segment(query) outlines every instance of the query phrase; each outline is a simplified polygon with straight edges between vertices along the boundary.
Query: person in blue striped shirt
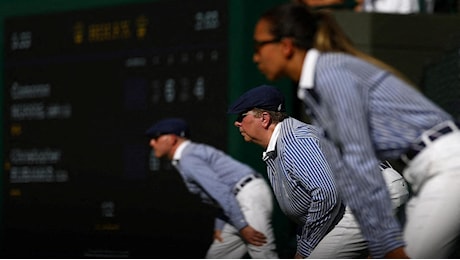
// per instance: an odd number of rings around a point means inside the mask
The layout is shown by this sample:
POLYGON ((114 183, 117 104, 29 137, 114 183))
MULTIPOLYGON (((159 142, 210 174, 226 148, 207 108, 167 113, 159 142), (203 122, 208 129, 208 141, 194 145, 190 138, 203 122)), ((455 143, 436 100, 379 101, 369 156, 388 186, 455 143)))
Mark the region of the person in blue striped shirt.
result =
POLYGON ((321 129, 321 136, 328 144, 325 150, 346 204, 351 208, 369 245, 371 256, 375 258, 387 257, 406 258, 446 258, 456 253, 460 231, 460 191, 459 187, 460 181, 460 137, 459 124, 448 114, 387 67, 353 50, 350 41, 328 13, 311 11, 304 5, 289 3, 274 7, 262 14, 254 29, 255 51, 253 59, 262 73, 271 81, 285 76, 296 83, 298 96, 306 106, 306 111, 313 123, 321 129), (404 233, 392 213, 388 192, 377 164, 383 159, 395 160, 400 157, 406 164, 403 174, 414 193, 406 205, 406 218, 404 233))
POLYGON ((199 195, 203 202, 213 205, 220 209, 220 213, 215 222, 214 240, 207 252, 206 258, 216 259, 243 258, 247 252, 253 258, 269 259, 278 258, 272 224, 273 202, 273 196, 268 184, 262 176, 249 166, 238 161, 221 151, 209 145, 192 142, 190 138, 190 132, 188 124, 183 118, 164 118, 155 123, 145 132, 150 141, 155 157, 169 159, 182 177, 189 191, 193 194, 199 195))
POLYGON ((228 109, 228 114, 240 114, 235 123, 245 141, 255 143, 266 149, 263 155, 263 159, 267 165, 267 175, 278 203, 283 213, 298 225, 296 258, 308 257, 325 235, 333 229, 343 216, 344 206, 339 195, 334 177, 321 149, 316 128, 290 117, 286 114, 283 94, 276 88, 267 85, 263 85, 248 91, 239 97, 228 109))

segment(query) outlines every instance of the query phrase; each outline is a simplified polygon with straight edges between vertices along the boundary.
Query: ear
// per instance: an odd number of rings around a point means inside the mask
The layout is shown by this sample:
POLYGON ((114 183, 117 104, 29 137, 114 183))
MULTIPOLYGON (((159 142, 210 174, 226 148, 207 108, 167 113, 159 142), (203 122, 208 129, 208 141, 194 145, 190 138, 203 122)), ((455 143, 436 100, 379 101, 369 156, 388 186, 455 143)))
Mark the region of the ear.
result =
POLYGON ((176 135, 172 134, 170 135, 168 135, 168 141, 171 145, 175 145, 177 143, 177 139, 178 139, 176 135))
POLYGON ((271 124, 271 117, 269 113, 267 112, 262 112, 261 116, 262 124, 265 129, 269 129, 268 128, 271 124))
POLYGON ((287 57, 291 57, 294 53, 294 51, 295 47, 294 42, 292 38, 288 38, 286 37, 282 39, 280 43, 282 46, 282 51, 286 58, 287 57))

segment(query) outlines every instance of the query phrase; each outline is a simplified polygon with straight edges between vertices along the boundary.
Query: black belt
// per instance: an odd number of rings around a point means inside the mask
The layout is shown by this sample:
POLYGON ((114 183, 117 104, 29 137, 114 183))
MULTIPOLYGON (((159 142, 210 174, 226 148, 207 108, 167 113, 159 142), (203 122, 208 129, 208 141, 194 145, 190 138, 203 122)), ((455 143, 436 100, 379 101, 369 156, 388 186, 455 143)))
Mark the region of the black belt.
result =
MULTIPOLYGON (((452 122, 452 125, 447 125, 437 130, 427 130, 433 132, 429 135, 427 135, 431 142, 446 134, 456 131, 460 128, 460 123, 455 122, 457 123, 452 122)), ((415 144, 413 144, 405 154, 401 156, 402 160, 407 163, 409 161, 413 159, 418 153, 424 149, 427 145, 422 139, 421 141, 415 144)))
POLYGON ((243 187, 251 181, 260 177, 257 175, 251 175, 240 181, 236 186, 235 184, 234 193, 236 195, 241 191, 243 187))

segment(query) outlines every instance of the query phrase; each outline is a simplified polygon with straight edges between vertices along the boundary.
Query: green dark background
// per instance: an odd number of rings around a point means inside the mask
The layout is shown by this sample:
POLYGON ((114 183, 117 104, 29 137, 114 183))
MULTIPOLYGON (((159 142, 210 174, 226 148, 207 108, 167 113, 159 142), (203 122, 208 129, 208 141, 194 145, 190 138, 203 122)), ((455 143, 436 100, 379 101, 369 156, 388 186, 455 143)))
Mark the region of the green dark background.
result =
MULTIPOLYGON (((460 82, 459 77, 460 69, 458 24, 460 24, 460 17, 452 7, 442 13, 401 15, 355 13, 339 6, 334 12, 338 21, 354 42, 358 48, 383 60, 403 72, 428 96, 460 120, 460 82)), ((248 89, 261 84, 268 83, 252 63, 252 37, 253 27, 260 14, 269 7, 287 1, 275 0, 228 0, 228 66, 227 79, 228 93, 223 93, 229 103, 248 89)), ((5 112, 4 97, 4 52, 5 40, 3 36, 5 19, 9 17, 35 15, 43 15, 68 11, 90 10, 94 9, 134 3, 147 3, 159 1, 135 0, 53 0, 0 0, 0 72, 0 103, 5 112)), ((262 148, 244 142, 233 124, 234 116, 221 115, 226 118, 226 132, 222 133, 225 145, 224 149, 235 158, 252 166, 263 173, 265 166, 261 160, 262 148)), ((274 215, 274 223, 281 257, 290 258, 295 248, 295 242, 292 225, 277 208, 274 215)), ((4 251, 3 247, 8 238, 3 231, 7 224, 2 217, 7 205, 4 205, 4 199, 9 193, 3 166, 0 170, 0 204, 0 258, 4 251)), ((296 99, 288 81, 270 82, 280 87, 287 97, 288 110, 293 116, 307 120, 303 114, 301 105, 296 99)), ((20 258, 33 258, 37 256, 24 245, 25 252, 20 258)), ((4 164, 4 144, 5 138, 0 138, 0 155, 4 164)), ((2 137, 7 129, 4 123, 2 112, 0 120, 3 126, 0 131, 2 137)), ((167 183, 171 185, 181 186, 180 178, 167 183)), ((43 257, 69 257, 68 255, 50 254, 43 257)), ((77 254, 70 257, 78 258, 83 256, 77 254)), ((154 254, 145 257, 159 257, 154 254)), ((174 252, 169 256, 175 258, 174 252)))
MULTIPOLYGON (((145 234, 129 234, 131 230, 122 230, 125 234, 114 234, 118 237, 125 237, 127 243, 123 245, 119 238, 115 239, 110 232, 97 232, 85 234, 79 238, 68 238, 82 235, 69 232, 67 227, 62 226, 62 232, 45 230, 42 234, 24 229, 17 232, 24 232, 23 246, 15 245, 21 242, 11 242, 11 235, 15 236, 15 241, 19 241, 21 235, 8 228, 10 224, 5 221, 4 211, 12 216, 16 215, 25 221, 30 218, 36 221, 32 215, 37 208, 36 200, 50 199, 49 192, 45 191, 49 185, 38 183, 14 185, 25 194, 27 190, 40 188, 44 189, 43 196, 24 203, 31 203, 30 211, 22 207, 20 212, 14 208, 2 198, 10 196, 10 190, 13 185, 9 185, 7 176, 3 176, 4 166, 1 173, 2 204, 0 215, 2 221, 0 237, 4 243, 0 243, 0 247, 13 245, 23 247, 22 252, 18 253, 16 249, 6 248, 1 248, 0 252, 9 252, 3 256, 12 257, 65 257, 63 258, 89 256, 94 253, 98 256, 99 251, 87 251, 84 256, 84 247, 101 248, 105 247, 114 254, 132 257, 174 258, 187 256, 187 251, 181 248, 187 249, 187 239, 202 240, 204 244, 208 241, 207 237, 198 237, 202 234, 176 234, 179 238, 175 240, 167 237, 163 240, 171 239, 171 243, 184 243, 184 245, 171 245, 167 242, 156 244, 157 249, 149 253, 146 245, 143 249, 135 248, 129 253, 129 239, 133 240, 132 244, 154 242, 152 238, 145 234), (69 241, 82 244, 82 251, 79 246, 69 245, 67 250, 61 243, 51 246, 34 246, 30 243, 43 241, 58 242, 61 236, 63 241, 69 241), (111 246, 109 241, 100 242, 105 237, 114 239, 111 246), (86 242, 96 236, 97 242, 86 242), (169 247, 171 254, 165 254, 169 247), (50 238, 54 233, 55 238, 50 238), (166 247, 161 249, 157 247, 166 247)), ((263 77, 256 69, 252 62, 252 33, 253 25, 261 12, 267 8, 283 1, 228 1, 227 14, 228 21, 227 60, 226 66, 228 71, 221 82, 229 92, 220 94, 229 103, 246 90, 250 88, 265 82, 263 77)), ((15 17, 39 16, 43 17, 69 11, 84 12, 125 5, 161 2, 163 1, 111 1, 52 1, 48 2, 28 1, 6 1, 1 3, 0 8, 1 25, 0 23, 1 36, 4 34, 5 19, 15 17)), ((197 199, 192 198, 187 192, 178 174, 170 169, 166 169, 164 174, 157 175, 155 180, 163 184, 152 183, 152 189, 175 189, 174 195, 168 199, 169 192, 165 194, 164 203, 170 202, 170 212, 165 212, 166 217, 171 215, 171 220, 165 222, 162 229, 166 229, 167 225, 180 222, 190 212, 189 218, 198 218, 203 210, 203 221, 208 219, 213 210, 201 205, 197 199)), ((197 111, 197 117, 208 123, 213 120, 217 122, 227 122, 219 137, 208 142, 227 151, 236 158, 252 166, 261 172, 265 169, 260 157, 262 150, 254 145, 244 143, 237 131, 232 125, 234 117, 224 114, 219 118, 209 118, 214 109, 209 106, 209 114, 204 111, 197 111)), ((291 231, 293 227, 280 212, 277 207, 274 216, 278 245, 280 249, 280 256, 291 256, 295 247, 291 231)), ((3 95, 6 93, 3 67, 5 39, 2 37, 0 82, 2 86, 2 108, 6 111, 3 95)), ((86 185, 80 183, 77 191, 94 188, 93 180, 88 179, 86 185)), ((87 122, 81 122, 80 129, 75 129, 75 133, 69 133, 70 136, 91 127, 87 122)), ((192 249, 188 256, 196 258, 203 249, 192 249)), ((65 208, 70 206, 62 205, 63 201, 56 198, 55 206, 65 208)), ((2 137, 2 163, 6 163, 3 143, 6 139, 2 137)), ((207 230, 210 226, 197 221, 195 229, 201 225, 207 230)), ((7 126, 2 118, 2 131, 9 131, 7 126)), ((203 134, 195 134, 197 141, 204 139, 203 134)), ((75 219, 75 223, 68 223, 69 227, 85 220, 75 219)), ((278 86, 282 87, 286 82, 277 82, 278 86)), ((212 133, 212 125, 205 131, 212 133)), ((167 110, 164 115, 171 115, 171 111, 167 110)), ((125 188, 119 191, 124 193, 129 188, 125 188)), ((52 209, 43 208, 42 213, 52 209)), ((289 108, 292 101, 288 96, 289 108)), ((56 223, 57 229, 62 223, 56 223)), ((285 93, 290 94, 287 87, 285 93)), ((221 130, 221 126, 215 128, 221 130)), ((135 210, 141 212, 141 208, 135 210)), ((136 222, 136 218, 130 221, 136 222)))

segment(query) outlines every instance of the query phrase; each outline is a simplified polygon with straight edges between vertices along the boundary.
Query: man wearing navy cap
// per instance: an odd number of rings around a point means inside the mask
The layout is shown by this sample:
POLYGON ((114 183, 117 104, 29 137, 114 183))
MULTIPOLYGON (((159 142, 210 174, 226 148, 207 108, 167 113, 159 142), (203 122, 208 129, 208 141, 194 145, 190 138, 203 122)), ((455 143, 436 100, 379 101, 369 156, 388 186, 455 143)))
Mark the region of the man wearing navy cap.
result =
POLYGON ((189 191, 200 196, 204 202, 217 206, 221 213, 216 219, 215 225, 214 240, 207 252, 206 258, 241 258, 247 253, 253 258, 279 258, 276 251, 275 240, 271 220, 273 209, 273 200, 270 187, 260 174, 248 166, 232 158, 221 151, 208 145, 191 142, 188 124, 182 118, 167 118, 156 123, 145 132, 150 139, 150 145, 153 149, 155 157, 169 159, 181 175, 189 191))
MULTIPOLYGON (((284 97, 279 90, 271 86, 264 85, 249 90, 237 99, 230 107, 228 113, 233 114, 239 114, 235 124, 246 141, 258 144, 266 149, 263 155, 263 159, 267 164, 267 169, 274 192, 286 215, 293 215, 303 227, 303 233, 298 236, 299 241, 298 246, 297 257, 324 258, 365 258, 368 254, 368 246, 360 231, 359 226, 350 209, 347 207, 342 219, 337 223, 337 219, 343 215, 336 216, 335 223, 314 227, 315 221, 308 223, 305 219, 319 220, 326 219, 334 220, 331 208, 336 204, 323 203, 324 207, 320 209, 321 201, 312 196, 317 192, 317 197, 327 198, 336 192, 336 183, 330 180, 332 174, 328 164, 325 159, 321 147, 328 144, 319 139, 316 128, 292 118, 285 114, 284 97), (298 194, 287 197, 283 194, 298 194), (304 209, 303 213, 293 209, 304 209), (331 194, 322 195, 326 191, 331 194), (317 213, 313 215, 310 210, 317 213), (290 186, 290 190, 285 188, 290 186), (308 195, 309 191, 313 195, 308 195), (328 232, 333 227, 332 231, 328 232)), ((408 200, 407 186, 402 176, 387 163, 382 162, 381 169, 391 194, 394 211, 408 200)), ((336 199, 338 205, 340 200, 336 199)))
POLYGON ((245 141, 255 143, 266 149, 263 155, 263 159, 267 165, 268 176, 275 195, 283 212, 299 225, 297 236, 297 247, 296 258, 303 258, 308 257, 317 245, 326 235, 341 220, 344 210, 332 172, 320 148, 317 130, 313 127, 290 117, 286 114, 284 97, 280 91, 273 87, 264 85, 249 90, 240 97, 230 106, 228 113, 239 115, 235 123, 245 141))

